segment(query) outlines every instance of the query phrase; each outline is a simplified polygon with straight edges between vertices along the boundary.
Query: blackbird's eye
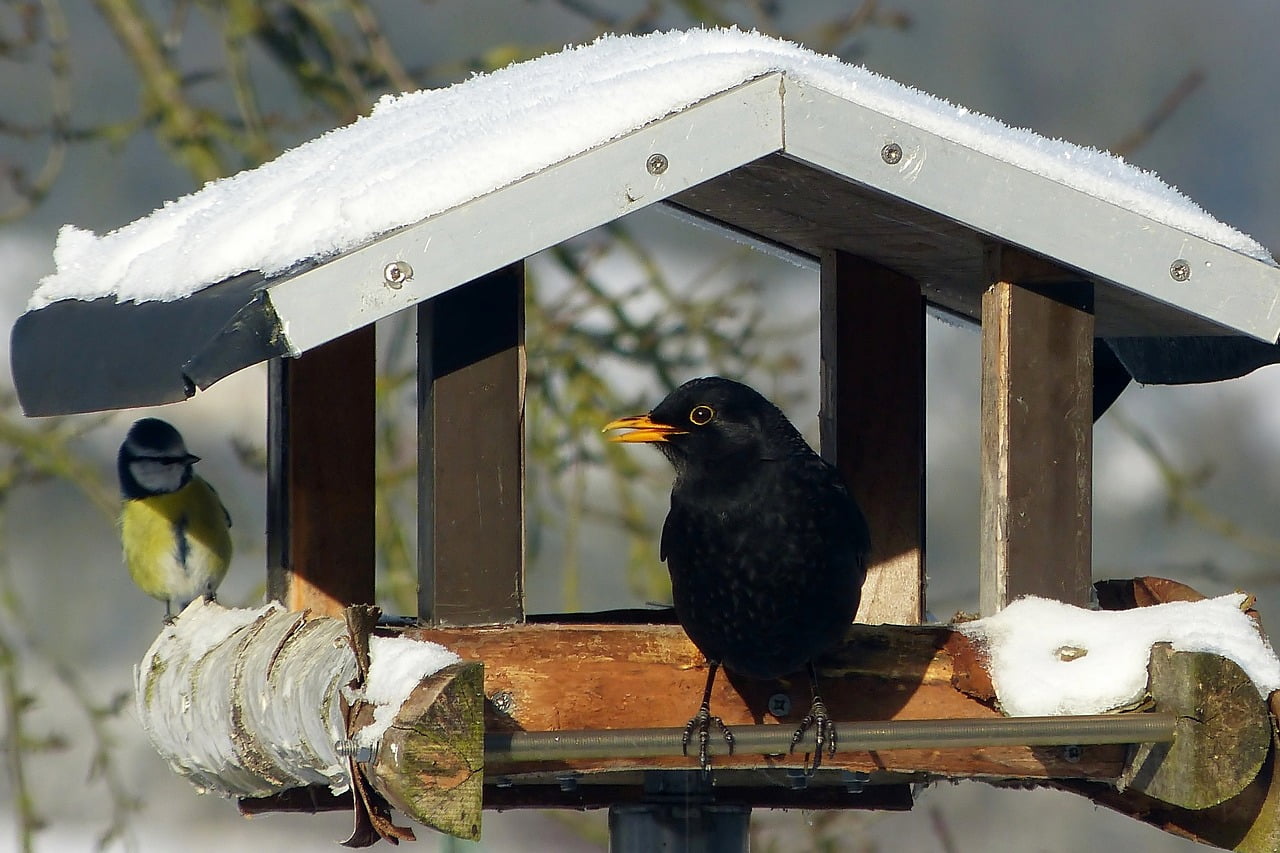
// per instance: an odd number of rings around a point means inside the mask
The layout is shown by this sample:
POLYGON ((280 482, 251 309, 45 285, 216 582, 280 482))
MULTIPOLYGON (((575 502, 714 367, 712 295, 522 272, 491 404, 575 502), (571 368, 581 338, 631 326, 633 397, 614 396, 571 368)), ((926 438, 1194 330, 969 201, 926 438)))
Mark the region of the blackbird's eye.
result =
POLYGON ((698 405, 692 409, 689 415, 690 422, 698 426, 703 426, 710 422, 714 417, 715 413, 713 409, 706 405, 698 405))

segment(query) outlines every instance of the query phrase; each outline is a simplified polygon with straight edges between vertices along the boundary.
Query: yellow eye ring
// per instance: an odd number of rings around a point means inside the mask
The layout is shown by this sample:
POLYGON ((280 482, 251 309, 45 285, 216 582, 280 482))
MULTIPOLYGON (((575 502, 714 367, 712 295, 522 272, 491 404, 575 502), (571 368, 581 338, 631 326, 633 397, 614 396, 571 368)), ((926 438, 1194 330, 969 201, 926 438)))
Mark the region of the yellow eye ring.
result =
POLYGON ((697 426, 703 426, 710 422, 715 416, 715 412, 710 406, 704 405, 698 405, 692 409, 689 415, 690 422, 697 426))

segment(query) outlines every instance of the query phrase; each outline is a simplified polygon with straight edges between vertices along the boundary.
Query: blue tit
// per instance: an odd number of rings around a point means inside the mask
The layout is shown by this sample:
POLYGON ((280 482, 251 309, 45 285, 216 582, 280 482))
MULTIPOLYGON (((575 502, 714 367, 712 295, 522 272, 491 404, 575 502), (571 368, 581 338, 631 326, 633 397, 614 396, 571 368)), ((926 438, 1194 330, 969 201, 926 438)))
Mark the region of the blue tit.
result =
POLYGON ((166 603, 166 621, 201 595, 212 601, 231 559, 230 517, 213 488, 192 470, 199 458, 188 451, 178 430, 161 419, 145 418, 132 425, 118 454, 118 470, 123 500, 120 523, 125 563, 136 585, 149 595, 166 603))

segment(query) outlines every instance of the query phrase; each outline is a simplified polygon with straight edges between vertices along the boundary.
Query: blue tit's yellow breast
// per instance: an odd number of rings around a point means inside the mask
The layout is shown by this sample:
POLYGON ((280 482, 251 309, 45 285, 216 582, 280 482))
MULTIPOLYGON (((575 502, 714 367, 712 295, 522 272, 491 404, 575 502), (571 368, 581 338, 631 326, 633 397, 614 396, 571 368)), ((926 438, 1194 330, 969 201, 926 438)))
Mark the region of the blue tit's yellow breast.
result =
POLYGON ((195 477, 177 492, 124 501, 121 518, 121 531, 125 562, 134 581, 145 593, 162 600, 190 600, 206 590, 212 591, 221 581, 231 557, 232 546, 225 509, 213 489, 202 478, 195 477))

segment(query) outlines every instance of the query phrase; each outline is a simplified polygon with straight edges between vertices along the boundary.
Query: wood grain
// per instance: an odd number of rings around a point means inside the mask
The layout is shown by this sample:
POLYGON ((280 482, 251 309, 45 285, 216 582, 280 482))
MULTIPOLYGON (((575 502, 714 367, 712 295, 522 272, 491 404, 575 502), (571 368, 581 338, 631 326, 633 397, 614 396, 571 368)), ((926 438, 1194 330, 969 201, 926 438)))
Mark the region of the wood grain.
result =
POLYGON ((419 618, 442 626, 521 622, 524 615, 523 301, 524 297, 524 265, 519 262, 424 302, 419 309, 419 618))
POLYGON ((1091 581, 1092 463, 1092 359, 1094 330, 1090 286, 1072 280, 1071 274, 1015 251, 996 247, 991 254, 993 283, 983 297, 981 427, 981 514, 980 593, 982 614, 991 614, 1022 595, 1037 595, 1080 605, 1088 604, 1091 581))
POLYGON ((374 548, 375 328, 369 325, 294 358, 272 360, 269 374, 268 597, 281 601, 291 610, 308 610, 316 616, 339 616, 347 605, 374 602, 374 548))
POLYGON ((917 282, 885 268, 841 252, 826 251, 821 259, 821 367, 822 375, 821 442, 823 456, 840 468, 869 521, 873 550, 856 620, 863 623, 920 624, 924 613, 924 300, 917 282))
MULTIPOLYGON (((485 661, 486 732, 682 727, 697 709, 706 672, 704 660, 677 625, 529 624, 480 629, 412 628, 406 636, 442 643, 466 659, 485 661)), ((965 670, 979 660, 965 637, 945 628, 852 625, 844 645, 818 663, 824 700, 835 720, 999 718, 998 711, 956 686, 974 680, 965 670)), ((990 778, 1114 778, 1123 770, 1126 748, 1122 746, 1087 747, 1080 761, 1069 761, 1061 749, 1024 747, 841 751, 823 767, 882 774, 897 773, 990 778)), ((712 710, 730 725, 756 723, 795 726, 810 704, 808 685, 803 673, 770 682, 718 678, 712 698, 712 710), (771 701, 780 694, 788 698, 791 710, 779 717, 770 712, 771 701)), ((502 767, 503 774, 569 771, 586 774, 651 769, 691 769, 693 759, 676 757, 651 759, 584 759, 502 767)), ((805 757, 798 753, 780 758, 741 754, 716 759, 716 767, 725 769, 800 767, 805 757)))

